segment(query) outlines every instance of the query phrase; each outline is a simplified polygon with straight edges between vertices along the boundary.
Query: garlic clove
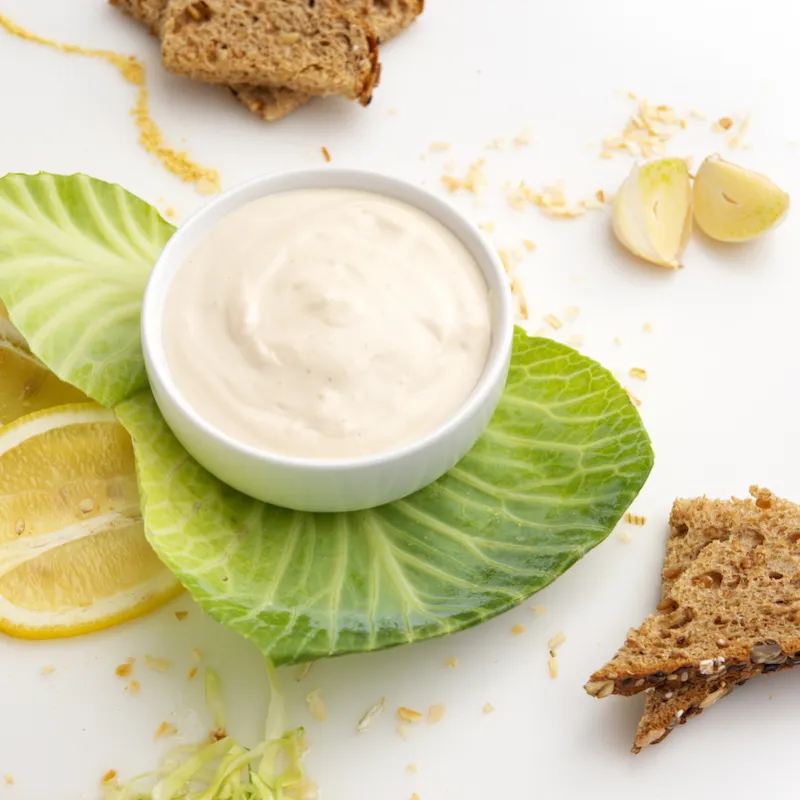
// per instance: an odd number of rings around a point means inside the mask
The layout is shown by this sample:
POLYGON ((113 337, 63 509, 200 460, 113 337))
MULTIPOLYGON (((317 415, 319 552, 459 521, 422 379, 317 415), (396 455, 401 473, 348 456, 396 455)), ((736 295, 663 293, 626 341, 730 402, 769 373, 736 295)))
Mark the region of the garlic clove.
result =
POLYGON ((706 159, 698 170, 694 184, 694 205, 696 222, 707 235, 716 240, 726 242, 743 242, 762 236, 777 225, 785 216, 789 208, 789 196, 764 175, 735 165, 715 155, 706 159))
POLYGON ((692 194, 689 172, 685 159, 666 158, 634 166, 615 197, 612 213, 613 230, 621 243, 635 255, 654 264, 673 269, 681 267, 681 258, 691 232, 692 218, 692 194))

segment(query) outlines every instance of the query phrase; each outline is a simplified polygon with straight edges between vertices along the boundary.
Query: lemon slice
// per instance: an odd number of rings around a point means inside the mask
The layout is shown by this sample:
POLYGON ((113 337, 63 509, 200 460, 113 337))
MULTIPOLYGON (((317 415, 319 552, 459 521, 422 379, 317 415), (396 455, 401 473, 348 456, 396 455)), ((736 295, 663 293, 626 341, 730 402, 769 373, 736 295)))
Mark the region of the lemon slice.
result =
POLYGON ((0 304, 0 425, 4 425, 25 414, 57 405, 87 401, 85 395, 77 389, 63 382, 30 353, 24 340, 11 323, 5 313, 4 307, 0 304))
POLYGON ((181 592, 181 585, 161 563, 145 539, 138 498, 131 440, 112 412, 91 402, 57 407, 30 414, 0 429, 0 631, 19 637, 38 639, 73 636, 101 629, 145 614, 181 592))
POLYGON ((757 238, 772 229, 783 219, 789 208, 789 196, 764 175, 735 165, 716 156, 711 156, 705 160, 698 170, 694 183, 694 211, 697 224, 710 238, 725 242, 743 242, 757 238))

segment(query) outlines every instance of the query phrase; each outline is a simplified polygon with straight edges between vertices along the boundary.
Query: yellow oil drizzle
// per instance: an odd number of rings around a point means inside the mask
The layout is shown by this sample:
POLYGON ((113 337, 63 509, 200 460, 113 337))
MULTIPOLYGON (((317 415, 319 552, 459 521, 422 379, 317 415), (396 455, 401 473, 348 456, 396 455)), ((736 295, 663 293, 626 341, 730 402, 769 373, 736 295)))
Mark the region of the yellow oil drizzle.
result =
POLYGON ((216 169, 203 167, 190 159, 185 151, 177 151, 164 143, 162 132, 150 115, 145 76, 145 65, 133 56, 125 56, 109 50, 86 48, 66 43, 57 42, 40 36, 21 27, 0 13, 0 26, 10 34, 24 40, 42 45, 64 53, 81 55, 106 61, 117 69, 124 79, 138 88, 137 98, 131 112, 140 134, 139 141, 146 151, 156 156, 166 169, 184 181, 195 184, 197 191, 203 194, 209 194, 220 190, 219 174, 216 169))

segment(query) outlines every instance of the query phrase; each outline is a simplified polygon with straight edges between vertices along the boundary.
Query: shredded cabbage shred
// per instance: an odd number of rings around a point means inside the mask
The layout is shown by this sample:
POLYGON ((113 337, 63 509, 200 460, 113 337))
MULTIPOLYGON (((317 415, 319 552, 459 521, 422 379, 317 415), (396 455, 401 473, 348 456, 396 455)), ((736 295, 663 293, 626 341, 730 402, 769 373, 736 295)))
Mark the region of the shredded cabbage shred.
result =
POLYGON ((196 745, 178 747, 169 752, 157 770, 137 776, 125 783, 115 780, 104 786, 103 800, 317 800, 316 786, 306 778, 301 763, 308 748, 302 727, 288 732, 288 718, 284 698, 279 686, 274 666, 268 661, 267 668, 271 690, 271 696, 264 741, 249 749, 227 733, 220 678, 214 671, 206 669, 206 702, 213 716, 214 727, 208 740, 196 745))

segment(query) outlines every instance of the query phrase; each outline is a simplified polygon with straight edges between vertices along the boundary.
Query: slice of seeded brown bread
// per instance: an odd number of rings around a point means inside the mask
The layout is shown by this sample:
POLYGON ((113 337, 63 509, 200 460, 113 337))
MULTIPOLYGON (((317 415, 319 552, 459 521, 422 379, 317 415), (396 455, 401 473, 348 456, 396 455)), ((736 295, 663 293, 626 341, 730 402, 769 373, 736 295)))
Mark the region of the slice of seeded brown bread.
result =
POLYGON ((726 677, 735 684, 752 675, 794 665, 800 646, 800 507, 754 487, 754 499, 723 504, 705 500, 676 502, 671 519, 672 534, 668 546, 668 559, 673 559, 664 576, 674 583, 667 587, 657 612, 646 619, 638 629, 631 630, 625 644, 611 662, 594 674, 585 689, 594 696, 604 697, 613 693, 630 695, 652 687, 720 680, 726 677), (684 539, 691 529, 703 530, 702 537, 711 540, 693 559, 694 547, 684 539))
POLYGON ((334 11, 309 7, 308 0, 169 0, 162 30, 162 59, 166 67, 177 74, 211 83, 280 86, 313 94, 339 94, 368 104, 380 73, 377 38, 370 25, 362 19, 341 9, 334 11))
MULTIPOLYGON (((341 7, 355 13, 365 9, 367 20, 372 26, 380 43, 393 38, 412 24, 424 8, 424 0, 341 0, 341 7)), ((311 98, 309 94, 281 87, 257 87, 238 84, 230 87, 232 94, 251 111, 266 121, 277 121, 303 105, 311 98)), ((123 10, 136 20, 146 25, 152 34, 160 37, 166 11, 169 0, 108 0, 111 4, 123 10)), ((318 7, 323 8, 337 0, 318 0, 318 7)))

